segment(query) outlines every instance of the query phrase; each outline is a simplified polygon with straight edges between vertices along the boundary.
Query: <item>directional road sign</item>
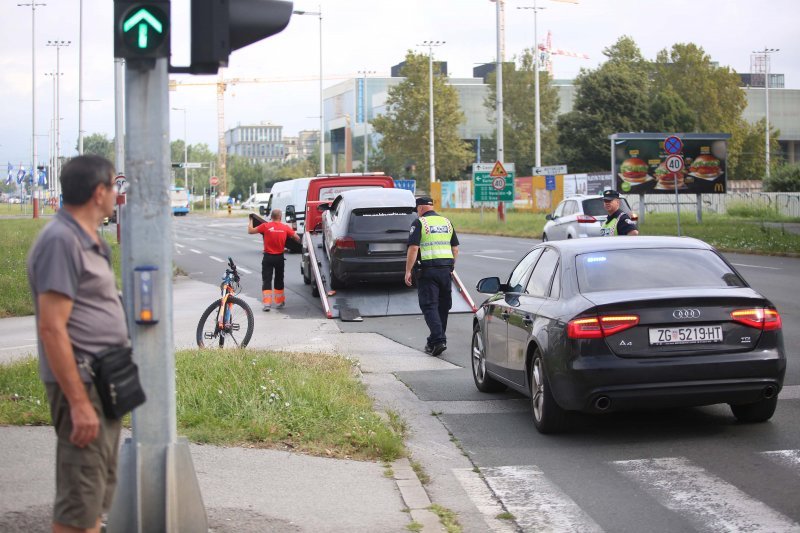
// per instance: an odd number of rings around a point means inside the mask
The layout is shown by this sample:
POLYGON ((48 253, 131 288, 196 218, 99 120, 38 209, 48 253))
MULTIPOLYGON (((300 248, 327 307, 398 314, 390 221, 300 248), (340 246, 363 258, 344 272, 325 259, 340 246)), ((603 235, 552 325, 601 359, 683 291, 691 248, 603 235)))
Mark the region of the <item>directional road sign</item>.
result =
POLYGON ((532 167, 532 176, 562 175, 567 173, 567 165, 554 165, 552 166, 536 167, 532 167))
POLYGON ((501 164, 500 168, 507 175, 503 176, 491 176, 497 167, 497 163, 475 163, 473 166, 473 199, 477 202, 495 202, 499 201, 508 202, 513 202, 514 198, 514 163, 501 164))

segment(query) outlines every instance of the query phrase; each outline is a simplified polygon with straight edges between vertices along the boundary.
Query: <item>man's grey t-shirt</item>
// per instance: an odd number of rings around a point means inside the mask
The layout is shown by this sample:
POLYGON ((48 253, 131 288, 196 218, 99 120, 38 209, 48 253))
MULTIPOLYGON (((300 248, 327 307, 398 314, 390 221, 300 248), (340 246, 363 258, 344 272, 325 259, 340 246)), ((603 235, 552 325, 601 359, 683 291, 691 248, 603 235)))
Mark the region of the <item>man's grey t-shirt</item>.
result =
MULTIPOLYGON (((78 362, 87 354, 95 354, 108 347, 128 344, 128 332, 125 315, 116 285, 110 261, 110 247, 101 237, 99 245, 80 226, 66 209, 61 209, 52 221, 41 232, 28 255, 27 272, 36 312, 38 332, 38 295, 51 291, 65 295, 73 301, 73 308, 67 323, 67 330, 72 344, 75 348, 78 362)), ((38 344, 40 377, 45 383, 56 381, 47 361, 43 344, 39 338, 38 344)), ((86 383, 90 381, 89 374, 79 366, 81 377, 86 383)))

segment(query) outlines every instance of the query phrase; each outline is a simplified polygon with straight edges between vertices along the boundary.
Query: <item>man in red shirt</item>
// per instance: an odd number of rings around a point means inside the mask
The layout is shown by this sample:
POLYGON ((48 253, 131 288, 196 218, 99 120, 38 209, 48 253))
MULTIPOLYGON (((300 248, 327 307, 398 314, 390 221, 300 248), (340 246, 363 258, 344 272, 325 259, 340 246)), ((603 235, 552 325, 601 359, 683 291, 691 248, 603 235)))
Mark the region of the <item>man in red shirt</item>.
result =
POLYGON ((272 309, 273 297, 277 308, 285 307, 284 278, 284 265, 285 259, 283 254, 287 239, 291 238, 297 242, 301 242, 295 231, 289 226, 280 222, 282 215, 281 209, 275 209, 271 211, 270 222, 263 223, 256 226, 254 217, 250 217, 249 234, 261 233, 263 236, 264 250, 262 262, 262 300, 263 306, 262 311, 268 312, 272 309), (273 272, 275 277, 274 290, 273 294, 272 282, 273 272))

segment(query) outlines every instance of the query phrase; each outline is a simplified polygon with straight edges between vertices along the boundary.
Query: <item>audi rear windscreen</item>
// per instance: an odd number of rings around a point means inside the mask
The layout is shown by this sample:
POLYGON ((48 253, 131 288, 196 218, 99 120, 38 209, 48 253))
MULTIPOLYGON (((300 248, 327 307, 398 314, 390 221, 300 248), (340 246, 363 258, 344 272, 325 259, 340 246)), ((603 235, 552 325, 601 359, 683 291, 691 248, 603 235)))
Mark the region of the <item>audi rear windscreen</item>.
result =
POLYGON ((580 291, 584 293, 605 291, 676 288, 707 288, 746 287, 745 282, 716 254, 712 250, 671 248, 661 249, 648 249, 610 250, 583 254, 576 256, 576 267, 580 291))
POLYGON ((381 207, 379 208, 368 208, 354 209, 351 214, 349 224, 349 231, 352 233, 396 233, 404 232, 408 233, 416 217, 415 211, 415 207, 381 207))

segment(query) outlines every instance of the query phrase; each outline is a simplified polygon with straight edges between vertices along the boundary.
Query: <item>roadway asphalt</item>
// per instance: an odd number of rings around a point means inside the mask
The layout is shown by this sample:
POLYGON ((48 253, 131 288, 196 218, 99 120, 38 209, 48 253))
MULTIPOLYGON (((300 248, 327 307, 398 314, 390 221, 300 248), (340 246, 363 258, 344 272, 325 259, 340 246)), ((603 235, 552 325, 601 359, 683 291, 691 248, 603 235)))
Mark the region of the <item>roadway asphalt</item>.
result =
MULTIPOLYGON (((453 473, 473 470, 473 466, 424 402, 395 377, 395 372, 462 372, 461 368, 373 333, 341 332, 336 322, 322 318, 292 318, 280 312, 256 312, 256 330, 249 347, 301 352, 348 355, 360 360, 361 377, 379 410, 393 409, 406 420, 410 432, 406 442, 413 459, 421 464, 432 480, 423 488, 405 459, 392 464, 394 479, 387 477, 383 464, 315 457, 284 451, 191 445, 191 453, 211 531, 249 532, 280 531, 348 532, 405 531, 412 520, 424 525, 423 531, 442 531, 436 516, 427 509, 433 502, 456 512, 465 532, 513 531, 498 519, 485 518, 453 473)), ((5 450, 0 465, 0 531, 47 531, 54 490, 54 436, 50 427, 0 427, 0 449, 5 450)), ((219 288, 180 276, 174 283, 173 331, 176 349, 193 347, 198 316, 219 288)), ((0 351, 0 364, 35 353, 35 328, 32 316, 0 320, 0 336, 6 341, 0 351)), ((498 503, 487 494, 485 506, 496 506, 502 513, 498 503)), ((257 301, 245 296, 253 309, 261 309, 257 301)), ((285 310, 293 308, 290 299, 285 310)), ((474 482, 481 483, 476 473, 474 482)))

